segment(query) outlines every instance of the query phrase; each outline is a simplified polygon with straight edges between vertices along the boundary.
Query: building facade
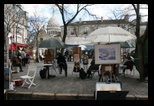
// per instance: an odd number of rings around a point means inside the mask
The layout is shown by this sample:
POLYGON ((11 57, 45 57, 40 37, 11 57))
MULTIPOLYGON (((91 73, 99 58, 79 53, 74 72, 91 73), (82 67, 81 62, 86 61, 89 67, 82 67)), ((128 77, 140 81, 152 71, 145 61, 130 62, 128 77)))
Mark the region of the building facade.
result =
POLYGON ((7 35, 10 39, 9 40, 9 44, 11 44, 13 42, 17 43, 21 43, 26 44, 27 32, 28 23, 27 12, 23 10, 20 4, 4 4, 4 26, 6 37, 7 35))

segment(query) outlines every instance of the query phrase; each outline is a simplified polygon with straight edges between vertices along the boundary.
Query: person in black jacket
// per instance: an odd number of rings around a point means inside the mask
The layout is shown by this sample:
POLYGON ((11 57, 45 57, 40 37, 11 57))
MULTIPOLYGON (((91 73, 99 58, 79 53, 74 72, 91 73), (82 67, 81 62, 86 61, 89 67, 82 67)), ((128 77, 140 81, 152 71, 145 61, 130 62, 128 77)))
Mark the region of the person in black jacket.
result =
POLYGON ((91 64, 87 71, 87 78, 90 78, 91 74, 91 70, 98 70, 99 68, 99 64, 95 64, 95 61, 94 56, 91 62, 91 64))
POLYGON ((123 65, 127 66, 123 69, 123 72, 124 74, 126 69, 130 69, 131 72, 133 69, 134 62, 132 60, 130 56, 128 56, 127 59, 123 65))
POLYGON ((65 56, 62 55, 62 53, 59 53, 59 56, 57 58, 57 63, 60 69, 59 71, 61 75, 62 73, 62 69, 64 69, 65 73, 65 77, 67 77, 67 65, 66 61, 65 56))

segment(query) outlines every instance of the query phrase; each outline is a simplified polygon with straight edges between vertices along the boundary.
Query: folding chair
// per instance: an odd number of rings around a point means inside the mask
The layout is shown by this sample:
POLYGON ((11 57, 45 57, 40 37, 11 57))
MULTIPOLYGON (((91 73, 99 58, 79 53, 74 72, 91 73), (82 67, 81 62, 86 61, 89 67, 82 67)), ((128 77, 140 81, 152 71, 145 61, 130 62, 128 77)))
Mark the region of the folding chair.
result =
POLYGON ((37 66, 35 66, 29 65, 27 73, 27 75, 20 76, 21 79, 23 79, 23 83, 21 87, 22 87, 26 84, 24 83, 29 84, 28 89, 33 85, 37 85, 34 83, 35 75, 36 77, 37 66))
POLYGON ((91 70, 92 75, 91 76, 92 79, 97 71, 98 73, 98 77, 99 75, 99 69, 97 70, 91 70))
POLYGON ((99 77, 99 66, 101 65, 94 65, 96 66, 92 68, 91 71, 92 75, 91 73, 91 78, 93 78, 93 77, 97 71, 99 77))

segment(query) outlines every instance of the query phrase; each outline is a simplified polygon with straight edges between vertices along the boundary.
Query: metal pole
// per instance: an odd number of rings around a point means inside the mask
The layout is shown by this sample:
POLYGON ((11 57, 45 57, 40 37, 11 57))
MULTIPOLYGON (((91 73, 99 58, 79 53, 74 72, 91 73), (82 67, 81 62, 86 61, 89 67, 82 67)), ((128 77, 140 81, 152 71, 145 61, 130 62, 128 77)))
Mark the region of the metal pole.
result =
POLYGON ((16 28, 16 55, 17 53, 17 26, 16 28))
POLYGON ((12 57, 13 51, 12 47, 13 49, 12 44, 12 36, 10 37, 11 43, 11 59, 12 57))

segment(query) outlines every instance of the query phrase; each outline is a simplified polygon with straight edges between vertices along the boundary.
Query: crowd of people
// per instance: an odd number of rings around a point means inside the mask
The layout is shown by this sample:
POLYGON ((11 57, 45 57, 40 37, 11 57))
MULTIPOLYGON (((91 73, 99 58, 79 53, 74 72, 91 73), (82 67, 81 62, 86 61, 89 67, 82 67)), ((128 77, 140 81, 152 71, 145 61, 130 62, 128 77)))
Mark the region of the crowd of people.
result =
MULTIPOLYGON (((80 61, 77 63, 74 62, 74 69, 72 70, 77 70, 79 73, 79 71, 81 67, 80 68, 80 63, 83 64, 83 68, 87 75, 87 78, 90 78, 91 74, 91 70, 98 70, 100 65, 99 64, 95 64, 95 60, 94 56, 90 56, 92 57, 92 61, 90 62, 90 66, 88 67, 89 62, 89 58, 90 58, 88 54, 90 53, 86 52, 82 52, 82 56, 81 57, 82 61, 80 61)), ((30 56, 29 53, 24 49, 20 50, 19 49, 17 53, 12 55, 11 61, 12 63, 12 67, 19 67, 21 73, 22 71, 23 73, 22 67, 25 67, 27 63, 28 65, 29 63, 30 56)), ((73 56, 73 52, 68 50, 67 50, 63 53, 65 54, 59 53, 58 52, 57 62, 59 69, 59 73, 62 74, 62 70, 66 71, 65 72, 65 76, 67 77, 68 70, 67 65, 67 60, 68 62, 70 61, 74 61, 72 60, 73 56)), ((124 74, 126 69, 130 69, 131 72, 134 64, 133 61, 130 56, 131 55, 128 55, 124 57, 123 62, 123 64, 127 67, 123 68, 123 72, 124 74)), ((119 67, 116 65, 115 65, 115 66, 119 67)))
POLYGON ((11 60, 12 66, 11 64, 11 68, 13 71, 13 67, 19 67, 20 70, 18 71, 23 72, 22 67, 25 67, 27 63, 28 65, 30 62, 29 58, 30 60, 30 54, 24 49, 21 50, 18 50, 16 53, 12 54, 11 60))

